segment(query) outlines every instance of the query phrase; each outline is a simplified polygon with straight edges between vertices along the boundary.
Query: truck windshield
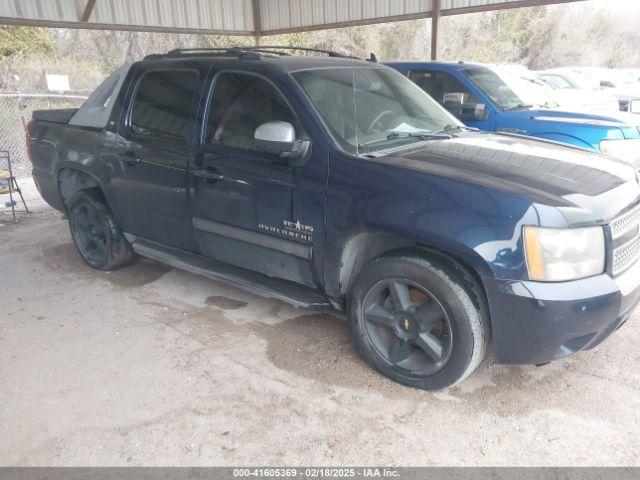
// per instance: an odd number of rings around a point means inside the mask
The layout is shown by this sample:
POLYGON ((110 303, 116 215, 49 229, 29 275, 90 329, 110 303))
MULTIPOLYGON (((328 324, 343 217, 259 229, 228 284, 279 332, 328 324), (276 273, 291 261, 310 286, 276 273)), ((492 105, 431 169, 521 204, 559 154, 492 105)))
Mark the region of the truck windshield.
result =
POLYGON ((463 70, 464 74, 472 81, 502 110, 514 110, 530 108, 536 106, 552 107, 554 102, 544 93, 542 89, 531 83, 510 72, 505 69, 499 72, 494 71, 486 67, 476 67, 463 70))
POLYGON ((305 92, 334 138, 344 150, 353 153, 364 153, 427 139, 447 138, 446 132, 463 125, 412 82, 397 72, 384 68, 343 67, 345 68, 312 69, 292 73, 293 77, 305 92))

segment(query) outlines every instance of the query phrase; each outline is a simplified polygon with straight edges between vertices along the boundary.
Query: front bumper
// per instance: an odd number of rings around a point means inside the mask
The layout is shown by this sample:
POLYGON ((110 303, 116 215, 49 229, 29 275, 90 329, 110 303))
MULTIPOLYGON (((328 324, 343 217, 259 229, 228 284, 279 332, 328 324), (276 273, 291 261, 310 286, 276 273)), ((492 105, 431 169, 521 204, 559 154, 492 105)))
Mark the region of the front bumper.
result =
POLYGON ((493 339, 493 349, 496 360, 501 363, 542 364, 584 349, 593 348, 624 323, 640 300, 640 261, 614 279, 606 274, 570 282, 546 283, 527 281, 505 281, 484 279, 489 302, 493 339))

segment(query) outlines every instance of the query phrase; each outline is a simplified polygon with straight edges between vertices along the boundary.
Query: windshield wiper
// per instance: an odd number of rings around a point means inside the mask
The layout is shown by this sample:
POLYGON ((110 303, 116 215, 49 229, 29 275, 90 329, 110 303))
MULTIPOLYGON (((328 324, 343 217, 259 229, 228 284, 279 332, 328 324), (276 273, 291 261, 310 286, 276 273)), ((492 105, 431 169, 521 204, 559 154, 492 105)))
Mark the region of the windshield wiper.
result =
POLYGON ((436 132, 413 133, 403 132, 391 132, 386 138, 390 140, 398 138, 408 138, 431 139, 448 139, 452 138, 451 134, 444 131, 438 131, 436 132))
POLYGON ((477 129, 469 127, 462 125, 458 125, 448 124, 441 130, 430 133, 435 134, 449 134, 449 138, 453 137, 452 136, 451 132, 462 130, 477 130, 477 129))
POLYGON ((517 110, 528 109, 533 107, 533 105, 527 104, 518 104, 518 105, 504 109, 504 111, 513 111, 517 110))
POLYGON ((357 148, 360 148, 372 145, 386 141, 404 138, 416 138, 422 140, 427 140, 431 139, 435 140, 446 139, 450 139, 452 138, 451 134, 440 132, 409 133, 407 132, 390 132, 386 137, 359 144, 357 148))

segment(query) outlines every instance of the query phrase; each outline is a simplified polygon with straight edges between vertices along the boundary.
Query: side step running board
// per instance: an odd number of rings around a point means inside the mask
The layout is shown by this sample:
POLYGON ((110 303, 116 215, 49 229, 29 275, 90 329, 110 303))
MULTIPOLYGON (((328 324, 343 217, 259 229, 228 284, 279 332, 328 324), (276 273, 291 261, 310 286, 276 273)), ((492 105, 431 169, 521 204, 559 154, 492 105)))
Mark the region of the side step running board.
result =
POLYGON ((140 239, 132 235, 126 235, 136 253, 140 255, 192 273, 227 283, 259 296, 281 300, 295 307, 322 310, 333 309, 329 299, 318 291, 284 280, 277 279, 258 273, 236 267, 199 255, 159 245, 152 242, 140 239))

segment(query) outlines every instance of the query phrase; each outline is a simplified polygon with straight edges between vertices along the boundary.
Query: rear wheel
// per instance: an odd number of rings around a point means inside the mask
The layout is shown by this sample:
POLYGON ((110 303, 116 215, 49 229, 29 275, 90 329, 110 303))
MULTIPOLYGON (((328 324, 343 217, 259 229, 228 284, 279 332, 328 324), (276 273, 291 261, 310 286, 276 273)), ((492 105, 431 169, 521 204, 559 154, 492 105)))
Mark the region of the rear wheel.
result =
POLYGON ((379 258, 372 262, 360 273, 351 290, 349 302, 349 318, 353 336, 361 354, 380 372, 399 383, 427 390, 446 388, 464 379, 474 371, 484 357, 488 340, 487 323, 479 296, 479 290, 471 277, 463 278, 458 270, 444 263, 415 256, 391 257, 379 258))
POLYGON ((71 201, 71 205, 68 212, 69 224, 72 237, 77 250, 85 262, 93 268, 101 270, 113 270, 131 263, 135 257, 130 245, 124 237, 114 218, 99 192, 92 190, 81 190, 75 194, 71 201))

